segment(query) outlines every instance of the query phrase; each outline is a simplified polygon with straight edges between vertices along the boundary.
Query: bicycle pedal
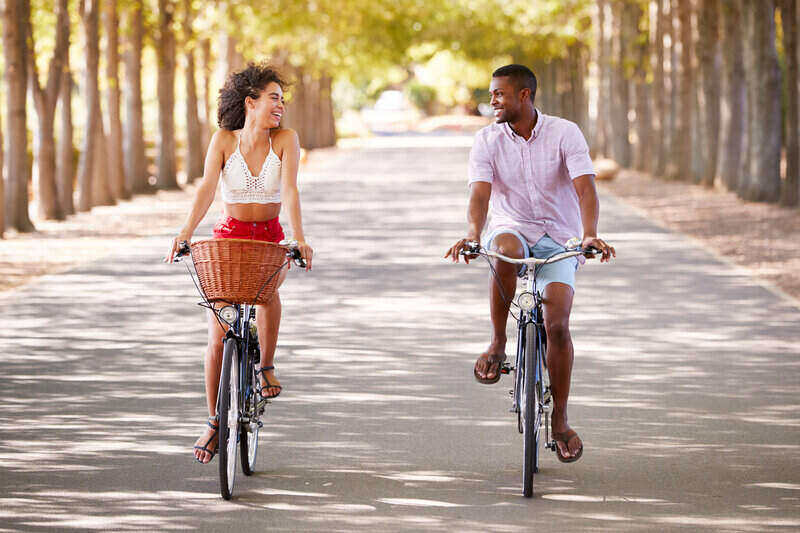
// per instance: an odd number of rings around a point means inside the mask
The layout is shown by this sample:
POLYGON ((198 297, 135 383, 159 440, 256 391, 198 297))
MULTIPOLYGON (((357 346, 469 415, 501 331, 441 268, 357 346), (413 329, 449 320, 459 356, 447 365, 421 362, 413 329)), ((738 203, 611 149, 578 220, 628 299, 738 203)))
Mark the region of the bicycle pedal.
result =
POLYGON ((508 363, 504 363, 500 370, 501 375, 502 374, 508 374, 515 369, 508 363))

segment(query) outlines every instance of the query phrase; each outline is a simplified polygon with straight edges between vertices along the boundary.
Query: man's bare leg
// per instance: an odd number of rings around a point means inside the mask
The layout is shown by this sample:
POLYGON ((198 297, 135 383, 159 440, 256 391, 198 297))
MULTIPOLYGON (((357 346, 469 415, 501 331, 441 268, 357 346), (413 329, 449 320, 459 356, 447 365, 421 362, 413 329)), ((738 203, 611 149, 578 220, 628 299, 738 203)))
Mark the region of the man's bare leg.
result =
MULTIPOLYGON (((488 349, 476 360, 475 371, 478 376, 484 379, 494 379, 500 371, 499 361, 504 359, 507 339, 506 328, 510 304, 516 292, 517 276, 517 266, 497 259, 491 259, 497 275, 497 282, 491 272, 489 277, 490 309, 492 325, 492 336, 488 349), (502 288, 498 287, 498 281, 502 288)), ((493 238, 492 249, 496 252, 509 257, 518 258, 525 257, 523 245, 515 235, 507 233, 502 233, 493 238)))
MULTIPOLYGON (((547 285, 544 292, 544 319, 547 338, 547 362, 549 371, 551 390, 554 404, 552 415, 552 430, 554 434, 564 433, 570 430, 568 423, 567 406, 570 389, 574 353, 569 328, 569 320, 573 298, 573 289, 564 283, 554 282, 547 285)), ((582 447, 582 441, 577 436, 570 439, 567 445, 559 441, 557 444, 563 457, 569 458, 574 456, 582 447)))

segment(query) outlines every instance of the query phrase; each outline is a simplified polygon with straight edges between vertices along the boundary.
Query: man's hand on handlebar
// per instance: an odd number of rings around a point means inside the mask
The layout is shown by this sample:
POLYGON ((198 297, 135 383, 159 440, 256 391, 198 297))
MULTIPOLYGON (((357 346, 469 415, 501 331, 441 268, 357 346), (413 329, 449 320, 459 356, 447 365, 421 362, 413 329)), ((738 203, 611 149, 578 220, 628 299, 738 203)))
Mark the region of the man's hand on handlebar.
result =
MULTIPOLYGON (((596 237, 587 236, 581 241, 581 248, 588 250, 593 249, 597 250, 600 255, 600 262, 606 262, 610 261, 611 257, 616 257, 615 249, 604 241, 596 237)), ((595 255, 590 253, 589 257, 593 257, 595 255)))
POLYGON ((470 260, 475 259, 478 255, 480 245, 477 239, 463 238, 456 242, 446 253, 444 258, 450 257, 453 262, 458 262, 461 255, 463 255, 466 263, 468 264, 470 260))

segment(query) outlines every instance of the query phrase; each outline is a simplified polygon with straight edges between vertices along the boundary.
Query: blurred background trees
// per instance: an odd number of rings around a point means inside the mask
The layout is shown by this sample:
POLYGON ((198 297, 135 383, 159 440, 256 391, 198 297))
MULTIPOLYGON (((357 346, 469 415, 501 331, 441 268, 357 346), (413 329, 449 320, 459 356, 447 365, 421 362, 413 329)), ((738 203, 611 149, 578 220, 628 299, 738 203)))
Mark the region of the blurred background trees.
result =
POLYGON ((306 150, 335 145, 337 137, 369 132, 361 112, 388 104, 409 121, 436 114, 489 114, 487 90, 493 68, 512 62, 530 65, 540 81, 535 103, 543 112, 573 119, 587 135, 594 154, 661 177, 726 188, 746 199, 796 205, 799 197, 797 0, 777 0, 319 0, 259 2, 255 0, 7 0, 3 2, 3 79, 0 103, 1 168, 0 236, 5 228, 23 232, 35 229, 28 211, 35 204, 38 218, 55 219, 157 190, 180 187, 201 176, 205 149, 216 126, 215 95, 227 74, 251 61, 267 61, 278 67, 290 82, 284 126, 296 129, 306 150))

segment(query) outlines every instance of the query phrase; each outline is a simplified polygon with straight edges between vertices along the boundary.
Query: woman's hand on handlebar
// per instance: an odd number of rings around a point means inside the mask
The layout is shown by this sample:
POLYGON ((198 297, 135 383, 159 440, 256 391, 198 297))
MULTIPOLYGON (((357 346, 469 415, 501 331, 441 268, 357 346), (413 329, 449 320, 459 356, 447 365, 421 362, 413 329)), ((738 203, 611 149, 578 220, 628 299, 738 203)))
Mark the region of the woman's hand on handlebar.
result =
POLYGON ((178 236, 173 239, 170 250, 163 260, 166 263, 173 263, 177 255, 181 248, 181 243, 186 242, 187 246, 191 239, 191 235, 185 232, 181 232, 178 236))
POLYGON ((611 257, 616 257, 615 249, 603 240, 596 237, 586 236, 581 243, 581 248, 586 249, 593 248, 599 251, 601 255, 599 260, 602 262, 606 262, 610 261, 611 257))
POLYGON ((298 250, 302 259, 305 263, 305 267, 306 271, 311 270, 312 266, 313 249, 305 242, 298 242, 297 247, 298 250))

